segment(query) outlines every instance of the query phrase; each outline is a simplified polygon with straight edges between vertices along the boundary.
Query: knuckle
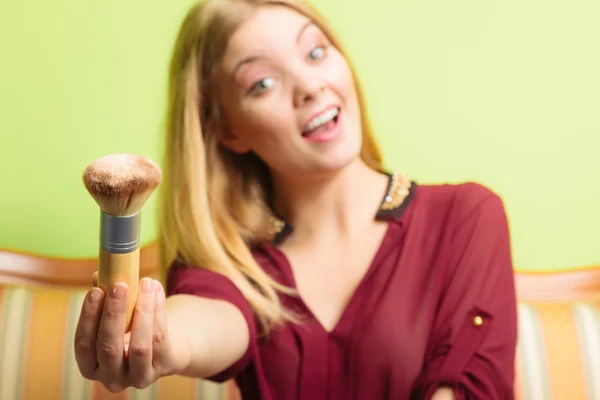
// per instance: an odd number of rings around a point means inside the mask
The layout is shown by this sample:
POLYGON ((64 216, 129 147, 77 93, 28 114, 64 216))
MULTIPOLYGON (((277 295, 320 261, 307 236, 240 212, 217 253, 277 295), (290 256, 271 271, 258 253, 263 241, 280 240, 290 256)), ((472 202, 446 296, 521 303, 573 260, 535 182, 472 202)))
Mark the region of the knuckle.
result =
POLYGON ((119 309, 117 305, 113 304, 110 304, 105 307, 103 311, 103 317, 107 318, 108 320, 113 321, 119 320, 123 316, 123 312, 119 309))
POLYGON ((136 311, 139 313, 148 314, 152 314, 154 311, 154 304, 148 301, 138 301, 137 305, 136 306, 136 311))
POLYGON ((90 303, 89 301, 85 301, 82 307, 80 313, 80 317, 77 326, 79 329, 87 327, 88 328, 96 323, 100 318, 100 314, 99 310, 102 305, 100 301, 97 303, 90 303))
POLYGON ((164 332, 160 331, 155 331, 152 337, 153 345, 160 345, 164 343, 166 339, 166 336, 164 332))
POLYGON ((89 340, 87 340, 83 338, 76 338, 75 340, 74 349, 76 354, 85 355, 83 356, 88 355, 92 353, 92 345, 89 340))
POLYGON ((136 357, 144 358, 149 356, 151 352, 151 347, 143 343, 134 343, 130 345, 129 350, 130 354, 131 354, 136 357))
POLYGON ((94 304, 90 304, 90 302, 85 302, 82 307, 81 312, 81 320, 86 320, 93 319, 96 314, 94 304))
POLYGON ((106 341, 102 341, 97 344, 97 352, 109 357, 114 357, 118 356, 118 350, 116 345, 112 343, 106 341))

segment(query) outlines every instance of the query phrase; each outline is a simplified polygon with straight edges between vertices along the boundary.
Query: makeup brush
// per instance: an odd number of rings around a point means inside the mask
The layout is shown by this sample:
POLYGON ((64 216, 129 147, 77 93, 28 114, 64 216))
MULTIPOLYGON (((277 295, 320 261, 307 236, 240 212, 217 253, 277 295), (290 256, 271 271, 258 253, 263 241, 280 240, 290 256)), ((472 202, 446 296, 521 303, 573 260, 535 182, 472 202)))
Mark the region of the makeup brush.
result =
POLYGON ((97 159, 85 168, 82 178, 85 186, 100 208, 100 240, 98 274, 98 286, 107 292, 115 282, 125 282, 129 288, 128 304, 126 314, 126 331, 130 330, 133 311, 138 293, 139 274, 141 210, 146 202, 162 181, 162 172, 157 164, 143 157, 132 154, 114 154, 97 159))

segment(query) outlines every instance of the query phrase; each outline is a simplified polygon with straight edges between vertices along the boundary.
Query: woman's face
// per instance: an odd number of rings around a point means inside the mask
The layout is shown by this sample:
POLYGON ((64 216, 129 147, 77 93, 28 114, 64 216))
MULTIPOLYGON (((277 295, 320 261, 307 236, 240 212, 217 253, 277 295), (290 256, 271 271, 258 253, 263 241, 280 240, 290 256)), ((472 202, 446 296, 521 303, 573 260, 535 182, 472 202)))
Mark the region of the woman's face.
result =
POLYGON ((288 8, 280 6, 261 7, 252 17, 241 25, 231 37, 225 53, 218 81, 220 99, 228 126, 220 139, 225 147, 237 153, 255 152, 275 174, 288 177, 300 174, 335 171, 357 158, 361 148, 360 112, 353 78, 347 61, 328 41, 324 33, 306 17, 288 8))

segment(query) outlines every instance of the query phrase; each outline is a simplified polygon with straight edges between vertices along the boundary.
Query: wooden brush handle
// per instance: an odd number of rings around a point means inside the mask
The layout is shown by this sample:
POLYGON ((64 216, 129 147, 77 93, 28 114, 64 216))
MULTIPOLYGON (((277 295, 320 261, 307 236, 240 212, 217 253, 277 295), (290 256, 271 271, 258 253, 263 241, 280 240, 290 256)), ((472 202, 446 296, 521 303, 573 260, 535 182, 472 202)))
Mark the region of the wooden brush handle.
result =
POLYGON ((130 331, 133 313, 138 294, 139 276, 140 250, 139 248, 130 252, 121 254, 111 253, 100 247, 98 279, 98 286, 107 293, 115 282, 123 282, 127 284, 129 288, 128 299, 126 313, 126 332, 130 331))

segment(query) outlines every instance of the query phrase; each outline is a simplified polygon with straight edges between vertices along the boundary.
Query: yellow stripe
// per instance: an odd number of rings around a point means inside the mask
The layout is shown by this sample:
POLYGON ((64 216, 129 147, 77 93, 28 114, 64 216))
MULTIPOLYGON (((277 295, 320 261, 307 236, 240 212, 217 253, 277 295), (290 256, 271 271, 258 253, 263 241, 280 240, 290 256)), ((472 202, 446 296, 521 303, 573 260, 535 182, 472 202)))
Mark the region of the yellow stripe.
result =
POLYGON ((174 399, 189 400, 195 399, 196 384, 196 380, 192 378, 174 375, 161 378, 158 382, 158 400, 170 400, 174 399))
POLYGON ((28 399, 43 398, 47 400, 62 398, 62 379, 69 305, 69 293, 65 291, 49 290, 35 290, 33 294, 31 312, 31 318, 29 330, 30 334, 25 365, 23 398, 28 399))
POLYGON ((552 389, 552 399, 585 399, 586 395, 578 337, 573 313, 569 304, 536 304, 545 333, 548 368, 550 372, 550 381, 552 389))

